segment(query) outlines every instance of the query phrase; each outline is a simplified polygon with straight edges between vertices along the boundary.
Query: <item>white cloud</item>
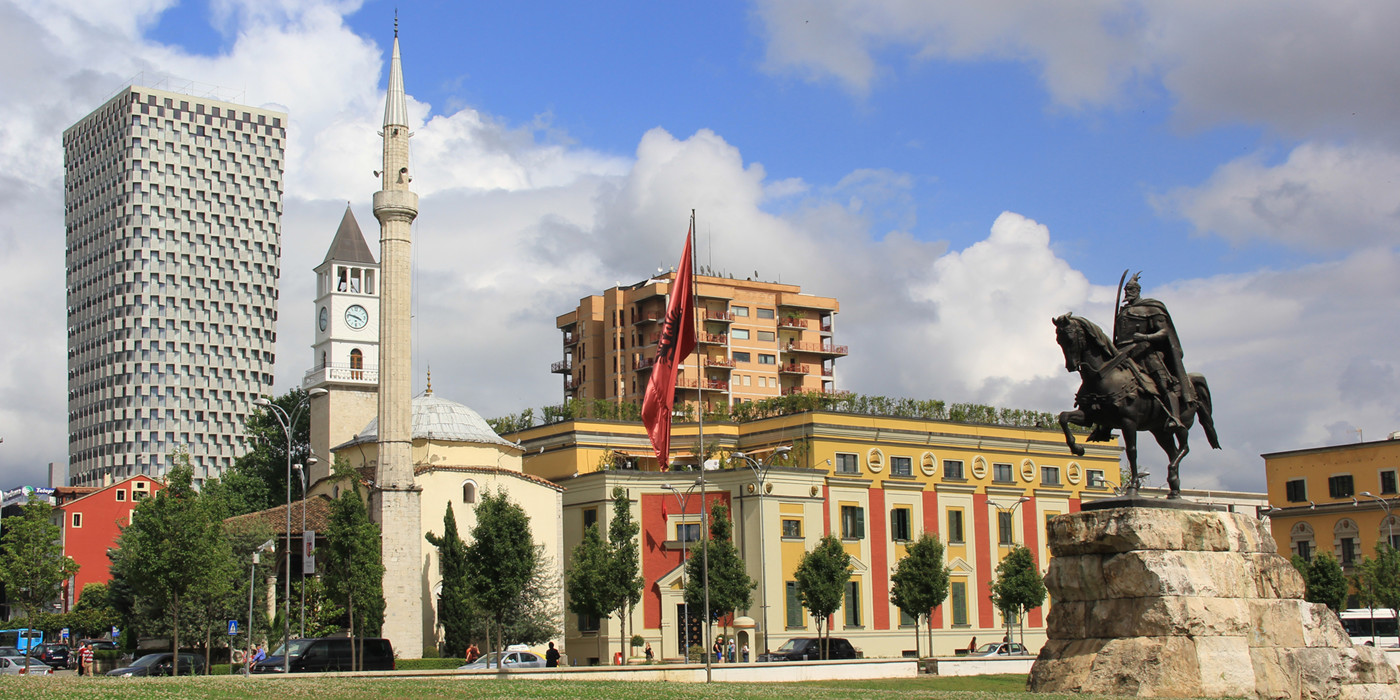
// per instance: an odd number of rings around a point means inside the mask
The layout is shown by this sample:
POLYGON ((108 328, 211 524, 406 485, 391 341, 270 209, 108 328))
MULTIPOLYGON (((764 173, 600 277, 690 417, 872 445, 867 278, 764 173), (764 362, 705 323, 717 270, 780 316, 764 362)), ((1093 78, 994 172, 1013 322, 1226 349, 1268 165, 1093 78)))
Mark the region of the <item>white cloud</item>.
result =
POLYGON ((765 67, 776 72, 793 71, 811 80, 833 79, 859 95, 876 87, 892 56, 965 61, 1012 60, 1034 64, 1054 104, 1077 109, 1121 105, 1145 79, 1156 78, 1175 98, 1183 122, 1199 126, 1241 121, 1265 125, 1296 136, 1400 136, 1393 115, 1400 111, 1400 42, 1394 41, 1394 28, 1400 25, 1400 5, 1354 0, 1327 2, 1252 0, 1225 3, 1123 2, 1026 3, 1009 0, 985 0, 978 3, 822 0, 758 0, 757 12, 768 39, 765 67))
POLYGON ((1190 221, 1198 232, 1212 232, 1240 245, 1259 238, 1301 248, 1350 250, 1365 246, 1393 244, 1400 236, 1400 154, 1390 150, 1308 144, 1295 148, 1283 163, 1270 166, 1257 157, 1242 158, 1220 166, 1207 181, 1196 187, 1180 188, 1153 200, 1160 211, 1180 215, 1190 221))

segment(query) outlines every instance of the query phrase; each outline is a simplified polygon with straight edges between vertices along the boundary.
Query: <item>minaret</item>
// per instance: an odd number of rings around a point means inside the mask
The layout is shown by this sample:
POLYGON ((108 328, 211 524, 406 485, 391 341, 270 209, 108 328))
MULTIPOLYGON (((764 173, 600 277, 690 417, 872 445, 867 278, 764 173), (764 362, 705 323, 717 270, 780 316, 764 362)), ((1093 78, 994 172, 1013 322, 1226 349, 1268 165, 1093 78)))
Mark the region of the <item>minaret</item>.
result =
POLYGON ((410 190, 409 128, 396 21, 394 41, 383 128, 383 164, 381 190, 374 194, 373 211, 381 226, 381 288, 380 363, 378 405, 377 493, 372 507, 382 531, 381 546, 384 569, 383 592, 386 603, 383 636, 389 639, 398 655, 404 658, 422 657, 423 633, 420 491, 415 484, 411 456, 411 225, 418 212, 418 196, 410 190))

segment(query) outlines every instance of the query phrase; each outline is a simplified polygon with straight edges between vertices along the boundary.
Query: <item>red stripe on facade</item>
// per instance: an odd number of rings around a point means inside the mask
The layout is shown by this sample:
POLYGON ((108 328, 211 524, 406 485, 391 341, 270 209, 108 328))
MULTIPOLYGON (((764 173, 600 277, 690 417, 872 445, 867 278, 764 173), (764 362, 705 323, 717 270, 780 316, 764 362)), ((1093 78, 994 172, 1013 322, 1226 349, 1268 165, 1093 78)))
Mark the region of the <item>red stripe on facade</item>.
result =
POLYGON ((990 586, 992 579, 992 563, 997 545, 990 534, 987 498, 985 494, 973 494, 973 517, 975 541, 981 544, 982 548, 977 554, 976 574, 977 578, 975 595, 979 601, 978 610, 979 626, 985 629, 994 627, 994 607, 991 601, 990 586))
MULTIPOLYGON (((1038 525, 1039 515, 1036 505, 1036 498, 1032 495, 1028 501, 1022 505, 1023 520, 1024 542, 1031 554, 1036 566, 1039 572, 1039 561, 1042 557, 1042 553, 1038 538, 1038 525)), ((1035 628, 1043 627, 1043 608, 1038 607, 1029 611, 1027 615, 1029 626, 1035 628)))
POLYGON ((1081 500, 1077 498, 1071 498, 1068 502, 1068 509, 1070 513, 1080 512, 1081 508, 1081 500))
MULTIPOLYGON (((940 534, 940 524, 937 493, 931 490, 923 492, 924 533, 940 534)), ((935 629, 941 629, 943 625, 943 605, 934 608, 930 620, 930 626, 935 629)))
MULTIPOLYGON (((643 601, 644 627, 659 628, 662 620, 661 593, 657 580, 681 564, 682 551, 667 551, 662 545, 669 537, 667 530, 667 514, 680 512, 676 499, 669 494, 642 494, 640 499, 642 575, 644 580, 643 601)), ((699 505, 694 503, 692 508, 699 505)))
POLYGON ((874 629, 887 631, 890 627, 890 612, 891 604, 888 597, 889 585, 889 547, 892 546, 887 536, 887 524, 888 514, 886 510, 883 489, 871 488, 868 495, 871 514, 870 521, 870 543, 872 579, 872 590, 866 593, 872 601, 874 629), (884 595, 876 595, 875 592, 884 592, 884 595))

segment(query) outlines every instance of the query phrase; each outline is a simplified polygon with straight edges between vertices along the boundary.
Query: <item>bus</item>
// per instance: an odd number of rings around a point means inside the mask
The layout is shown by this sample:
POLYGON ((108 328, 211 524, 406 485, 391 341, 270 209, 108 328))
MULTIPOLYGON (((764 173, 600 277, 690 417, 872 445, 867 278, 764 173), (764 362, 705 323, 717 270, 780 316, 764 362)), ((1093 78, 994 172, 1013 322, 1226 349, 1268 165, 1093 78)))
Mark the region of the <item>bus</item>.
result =
POLYGON ((1397 620, 1395 610, 1388 608, 1355 608, 1343 611, 1339 617, 1353 643, 1361 645, 1369 644, 1382 648, 1391 648, 1400 646, 1400 630, 1397 630, 1397 620))
POLYGON ((26 628, 0 630, 0 647, 16 647, 22 654, 27 655, 30 650, 44 643, 44 635, 43 631, 26 628))

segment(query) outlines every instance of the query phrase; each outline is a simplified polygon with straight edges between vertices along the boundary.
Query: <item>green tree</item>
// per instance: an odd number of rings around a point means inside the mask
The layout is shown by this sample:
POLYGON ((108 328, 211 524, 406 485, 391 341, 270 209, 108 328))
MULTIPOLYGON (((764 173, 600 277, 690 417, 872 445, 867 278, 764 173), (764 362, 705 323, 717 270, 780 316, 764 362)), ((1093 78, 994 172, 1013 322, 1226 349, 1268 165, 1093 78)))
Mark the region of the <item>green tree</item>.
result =
MULTIPOLYGON (((259 408, 247 417, 244 433, 250 450, 235 460, 234 464, 211 489, 230 507, 229 516, 264 510, 284 503, 287 486, 287 436, 277 418, 268 408, 259 408)), ((307 393, 298 387, 270 400, 295 420, 291 428, 291 464, 306 464, 310 453, 309 435, 310 421, 309 410, 298 410, 307 393)), ((299 481, 293 476, 292 491, 299 491, 299 481)))
POLYGON ((851 576, 851 558, 838 538, 829 534, 821 539, 813 550, 804 554, 795 572, 798 596, 802 604, 817 620, 819 639, 825 627, 826 635, 823 650, 823 658, 829 657, 830 618, 842 605, 845 586, 851 576))
MULTIPOLYGON (((327 543, 323 546, 325 567, 324 582, 331 599, 344 606, 348 632, 352 639, 377 635, 382 627, 385 605, 383 594, 384 567, 382 563, 380 531, 378 525, 370 521, 366 507, 359 491, 359 477, 343 457, 338 457, 334 465, 336 477, 347 484, 331 505, 326 535, 327 543)), ((358 670, 362 657, 362 651, 352 644, 352 665, 358 670)))
POLYGON ((581 542, 572 550, 571 563, 566 575, 567 605, 569 611, 577 615, 600 619, 608 616, 617 606, 617 600, 623 596, 615 589, 616 580, 610 573, 612 558, 609 546, 603 542, 598 526, 595 522, 585 528, 581 542))
POLYGON ((194 602, 186 596, 197 597, 209 587, 217 584, 216 580, 224 571, 229 549, 218 514, 192 487, 192 471, 187 454, 176 454, 173 466, 168 473, 165 487, 136 507, 129 525, 122 530, 112 555, 114 576, 122 578, 146 603, 145 610, 169 613, 173 649, 180 649, 181 611, 194 602))
POLYGON ((109 585, 101 583, 89 583, 84 586, 77 602, 70 612, 66 614, 63 626, 69 627, 72 638, 77 639, 100 636, 112 627, 122 625, 121 616, 110 600, 109 585))
POLYGON ((444 517, 444 529, 442 537, 428 531, 426 538, 438 551, 439 568, 442 579, 442 590, 438 600, 438 619, 444 630, 445 646, 445 656, 452 657, 463 655, 470 641, 469 635, 473 614, 466 564, 467 546, 459 536, 453 508, 449 501, 444 517))
MULTIPOLYGON (((493 620, 496 632, 495 639, 498 653, 504 650, 503 634, 507 617, 517 612, 522 604, 525 592, 536 570, 538 563, 528 515, 502 491, 482 496, 475 510, 477 522, 471 533, 472 543, 468 546, 466 559, 469 585, 474 601, 493 620)), ((498 671, 505 673, 504 664, 498 664, 498 671)))
POLYGON ((1311 561, 1307 561, 1296 555, 1291 560, 1294 566, 1303 577, 1305 585, 1305 598, 1308 602, 1324 604, 1338 614, 1343 610, 1348 591, 1349 584, 1339 563, 1330 553, 1324 552, 1314 557, 1311 561))
POLYGON ((1376 550, 1376 556, 1373 562, 1373 575, 1376 599, 1380 606, 1400 611, 1400 552, 1386 543, 1381 543, 1376 550))
POLYGON ((641 599, 644 581, 640 574, 640 551, 637 537, 640 532, 640 525, 632 518, 631 501, 625 489, 617 485, 612 491, 613 505, 609 528, 609 540, 611 559, 610 571, 615 580, 614 588, 618 594, 617 604, 613 612, 619 616, 619 630, 623 632, 621 642, 624 655, 630 635, 627 626, 633 608, 641 599))
POLYGON ((746 609, 752 604, 752 591, 757 585, 754 579, 748 576, 745 565, 732 541, 732 527, 727 508, 723 503, 716 501, 711 506, 708 537, 698 548, 692 543, 688 562, 686 598, 692 609, 703 609, 705 598, 705 559, 708 552, 709 608, 712 623, 739 610, 746 609))
MULTIPOLYGON (((9 599, 28 616, 35 616, 58 597, 61 582, 77 573, 79 567, 72 558, 64 555, 60 541, 61 529, 52 520, 53 507, 48 503, 31 497, 18 515, 5 518, 0 526, 0 582, 4 582, 9 599)), ((30 659, 26 654, 26 670, 30 659)))
MULTIPOLYGON (((992 603, 1002 612, 1008 626, 1008 638, 1012 620, 1020 620, 1027 611, 1043 604, 1046 596, 1046 589, 1031 552, 1025 546, 1017 546, 1012 549, 996 568, 997 578, 990 586, 992 603)), ((1024 644, 1024 628, 1022 628, 1022 644, 1024 644)))
MULTIPOLYGON (((900 560, 891 579, 890 599, 897 607, 915 619, 916 657, 918 653, 919 631, 919 619, 930 622, 933 610, 945 601, 949 588, 950 571, 944 562, 944 545, 937 536, 927 532, 906 547, 906 556, 900 560)), ((932 650, 933 638, 931 622, 928 626, 930 653, 932 650)))

